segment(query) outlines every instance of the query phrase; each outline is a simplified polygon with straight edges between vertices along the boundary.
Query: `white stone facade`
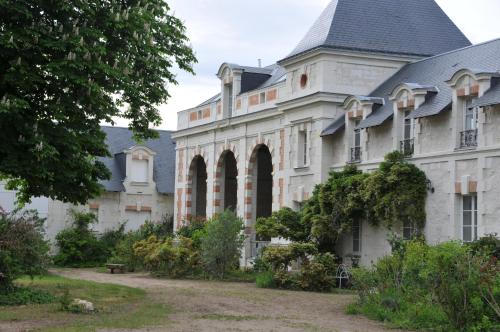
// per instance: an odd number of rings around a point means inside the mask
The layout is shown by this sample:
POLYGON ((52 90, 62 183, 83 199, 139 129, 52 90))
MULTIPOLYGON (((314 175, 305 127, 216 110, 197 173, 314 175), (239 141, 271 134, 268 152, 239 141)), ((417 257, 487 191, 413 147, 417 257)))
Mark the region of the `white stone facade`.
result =
MULTIPOLYGON (((425 172, 429 180, 429 193, 426 206, 427 222, 423 232, 428 242, 433 244, 453 239, 468 241, 489 233, 500 233, 499 215, 500 211, 500 106, 468 108, 468 103, 480 97, 491 88, 499 75, 457 67, 452 77, 442 78, 447 90, 453 90, 449 105, 426 116, 411 118, 415 111, 437 95, 444 96, 440 88, 400 81, 390 95, 378 97, 366 97, 409 65, 420 61, 419 57, 339 50, 320 47, 283 60, 279 64, 282 72, 276 77, 276 67, 254 68, 223 64, 218 73, 221 83, 221 94, 196 108, 178 112, 178 131, 171 136, 176 140, 175 224, 177 229, 195 217, 208 218, 224 210, 228 199, 236 200, 235 212, 245 220, 247 239, 242 264, 249 264, 262 244, 255 236, 255 219, 286 206, 297 209, 310 197, 315 185, 324 182, 331 170, 338 170, 353 162, 363 171, 375 170, 388 152, 401 149, 411 161, 425 172), (363 127, 359 124, 383 105, 394 105, 389 118, 375 125, 363 127), (242 91, 246 72, 260 73, 267 70, 269 81, 253 89, 242 91), (324 135, 325 128, 342 119, 342 125, 332 133, 324 135), (236 187, 227 186, 227 172, 235 173, 236 187), (227 165, 227 156, 234 156, 237 168, 234 172, 227 165), (266 174, 268 158, 273 168, 266 174)), ((387 240, 390 230, 363 222, 356 238, 359 248, 353 246, 353 235, 344 236, 338 244, 338 252, 348 264, 350 255, 361 256, 361 264, 369 265, 391 251, 387 240)), ((405 236, 408 227, 400 224, 393 230, 405 236)))

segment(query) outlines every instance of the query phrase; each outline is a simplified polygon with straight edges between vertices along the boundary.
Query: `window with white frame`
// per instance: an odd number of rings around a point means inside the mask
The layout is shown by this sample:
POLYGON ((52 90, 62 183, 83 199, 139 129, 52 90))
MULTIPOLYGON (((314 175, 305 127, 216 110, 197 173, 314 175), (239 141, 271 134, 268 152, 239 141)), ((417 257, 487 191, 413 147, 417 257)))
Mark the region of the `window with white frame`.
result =
POLYGON ((471 105, 474 99, 472 98, 465 98, 462 100, 463 124, 463 129, 460 133, 460 148, 477 147, 477 140, 478 118, 478 108, 471 108, 471 105))
POLYGON ((307 128, 305 128, 298 131, 298 166, 300 167, 304 167, 308 165, 309 163, 308 147, 309 143, 309 139, 308 135, 307 128))
POLYGON ((414 225, 410 220, 405 220, 407 221, 403 222, 403 239, 406 240, 411 240, 415 237, 416 233, 416 231, 414 225))
POLYGON ((266 94, 265 92, 261 92, 260 95, 260 103, 263 104, 266 102, 266 94))
POLYGON ((415 123, 415 119, 409 117, 412 110, 406 110, 404 113, 403 131, 402 134, 403 139, 401 142, 400 150, 405 156, 409 156, 413 155, 414 151, 414 137, 415 123))
POLYGON ((464 107, 464 130, 476 130, 478 126, 477 127, 478 121, 478 113, 477 108, 471 108, 472 100, 471 98, 466 98, 463 103, 464 107))
POLYGON ((145 183, 149 182, 149 170, 148 159, 134 159, 132 160, 131 171, 131 181, 134 182, 145 183))
POLYGON ((477 205, 477 196, 473 195, 462 196, 462 240, 465 242, 471 242, 477 240, 477 218, 478 214, 477 205))
POLYGON ((228 97, 228 113, 230 117, 232 116, 233 112, 233 88, 232 84, 230 84, 227 89, 228 97))
POLYGON ((361 223, 358 221, 353 221, 352 228, 352 247, 353 253, 359 253, 361 250, 361 223))
POLYGON ((361 160, 361 129, 359 128, 358 127, 361 121, 360 119, 356 119, 354 122, 354 129, 352 146, 351 151, 351 162, 360 162, 361 160))

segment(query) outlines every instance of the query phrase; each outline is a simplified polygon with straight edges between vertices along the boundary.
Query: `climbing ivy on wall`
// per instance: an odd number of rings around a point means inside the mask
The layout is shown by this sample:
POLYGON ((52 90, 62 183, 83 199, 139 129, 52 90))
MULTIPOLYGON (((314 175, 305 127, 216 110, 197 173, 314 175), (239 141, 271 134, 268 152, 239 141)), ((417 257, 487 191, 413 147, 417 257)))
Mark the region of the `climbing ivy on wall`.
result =
POLYGON ((425 173, 412 164, 407 162, 402 154, 398 152, 393 152, 387 155, 377 170, 371 173, 364 173, 351 165, 338 172, 332 171, 328 180, 324 183, 316 186, 312 196, 300 211, 294 212, 287 208, 274 213, 270 218, 259 218, 255 229, 260 236, 281 237, 295 241, 308 241, 315 242, 321 252, 334 252, 336 243, 341 235, 351 231, 353 222, 365 220, 375 226, 383 226, 389 229, 401 225, 404 221, 408 221, 419 230, 425 226, 425 203, 427 192, 427 179, 425 173))

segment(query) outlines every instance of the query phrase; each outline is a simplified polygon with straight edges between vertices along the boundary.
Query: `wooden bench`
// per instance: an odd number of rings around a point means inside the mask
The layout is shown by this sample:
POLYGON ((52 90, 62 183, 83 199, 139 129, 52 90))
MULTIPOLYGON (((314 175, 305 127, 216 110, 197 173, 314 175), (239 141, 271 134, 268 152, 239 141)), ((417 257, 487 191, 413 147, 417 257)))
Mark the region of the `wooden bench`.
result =
POLYGON ((114 274, 115 270, 119 270, 121 274, 125 272, 125 265, 123 264, 106 264, 106 266, 109 270, 111 274, 114 274))

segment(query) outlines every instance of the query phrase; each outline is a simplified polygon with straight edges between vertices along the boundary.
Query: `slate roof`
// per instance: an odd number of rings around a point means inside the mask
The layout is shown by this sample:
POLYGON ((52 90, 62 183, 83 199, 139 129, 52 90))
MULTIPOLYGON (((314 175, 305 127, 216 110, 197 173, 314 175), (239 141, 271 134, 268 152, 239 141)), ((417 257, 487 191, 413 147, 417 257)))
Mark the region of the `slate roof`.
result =
POLYGON ((471 45, 471 43, 437 4, 432 0, 333 0, 327 7, 295 49, 284 60, 320 47, 344 50, 363 51, 379 53, 427 57, 471 45))
POLYGON ((320 136, 322 137, 332 135, 341 130, 345 128, 345 115, 343 114, 338 117, 338 118, 334 120, 332 124, 331 124, 323 130, 320 136))
POLYGON ((106 142, 109 152, 114 157, 100 159, 108 168, 112 174, 111 179, 101 182, 106 191, 115 192, 121 192, 125 190, 122 183, 125 177, 125 164, 123 151, 135 146, 140 145, 145 146, 156 152, 153 168, 153 178, 156 183, 158 192, 162 194, 173 194, 175 181, 175 144, 171 137, 171 132, 167 131, 159 130, 159 139, 152 140, 148 140, 142 143, 138 143, 133 139, 132 132, 126 128, 103 126, 101 128, 106 135, 106 142))
MULTIPOLYGON (((452 100, 452 90, 447 82, 458 70, 481 67, 483 72, 498 72, 500 69, 500 39, 496 39, 488 42, 464 48, 429 58, 406 65, 369 95, 372 97, 381 97, 385 99, 385 104, 361 122, 358 128, 365 128, 379 125, 393 116, 393 103, 389 99, 389 95, 399 84, 409 82, 423 86, 429 86, 436 87, 439 92, 430 94, 425 103, 409 115, 410 118, 417 118, 435 115, 448 108, 452 100)), ((491 95, 495 94, 492 90, 491 95)))
POLYGON ((471 107, 482 107, 500 104, 500 83, 497 79, 494 85, 485 93, 471 104, 471 107))

